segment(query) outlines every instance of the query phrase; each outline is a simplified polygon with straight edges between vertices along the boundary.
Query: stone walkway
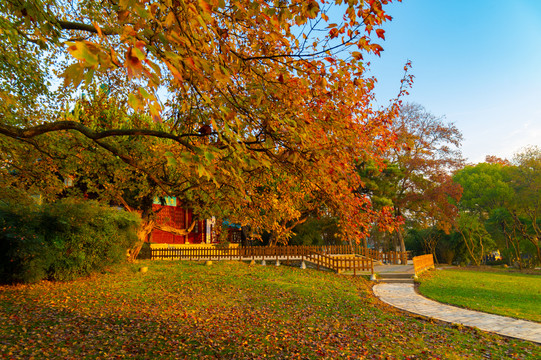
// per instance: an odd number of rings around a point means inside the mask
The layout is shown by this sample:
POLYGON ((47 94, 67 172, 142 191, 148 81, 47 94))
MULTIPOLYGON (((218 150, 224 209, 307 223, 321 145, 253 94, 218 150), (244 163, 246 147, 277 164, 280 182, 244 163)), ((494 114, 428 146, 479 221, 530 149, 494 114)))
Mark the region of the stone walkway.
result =
POLYGON ((468 326, 475 327, 481 330, 495 333, 506 336, 534 342, 541 344, 541 324, 533 322, 468 310, 447 305, 430 300, 416 293, 413 284, 389 284, 381 283, 374 286, 373 290, 376 296, 385 303, 403 310, 420 315, 452 323, 462 324, 468 326))

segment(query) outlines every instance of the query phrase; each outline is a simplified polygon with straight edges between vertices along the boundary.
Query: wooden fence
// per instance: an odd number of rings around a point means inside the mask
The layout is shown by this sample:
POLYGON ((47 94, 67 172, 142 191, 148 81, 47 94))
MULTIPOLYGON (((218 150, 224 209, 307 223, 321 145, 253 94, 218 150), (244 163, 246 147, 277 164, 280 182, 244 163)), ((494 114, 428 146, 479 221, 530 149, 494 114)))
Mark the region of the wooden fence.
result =
POLYGON ((309 260, 319 266, 325 266, 338 272, 352 269, 355 275, 358 271, 369 271, 373 273, 373 261, 382 261, 393 264, 399 264, 401 260, 407 261, 407 253, 393 251, 383 252, 358 246, 340 245, 330 245, 326 246, 271 246, 225 247, 214 246, 210 247, 193 247, 151 248, 151 259, 160 260, 235 260, 286 260, 309 260), (346 257, 340 257, 335 255, 351 255, 346 257))
POLYGON ((241 247, 189 247, 167 248, 151 248, 151 259, 183 259, 192 260, 207 259, 212 260, 227 259, 231 260, 252 259, 290 259, 299 259, 314 252, 318 252, 329 255, 342 254, 355 254, 355 250, 348 246, 283 246, 267 247, 263 246, 241 247))
POLYGON ((187 247, 165 248, 151 248, 151 259, 171 259, 194 260, 200 260, 204 259, 213 260, 227 259, 231 260, 254 259, 273 259, 280 260, 301 259, 311 254, 318 253, 324 255, 360 255, 378 261, 382 261, 393 264, 398 264, 402 260, 407 261, 407 253, 396 252, 392 251, 388 252, 383 252, 358 246, 340 245, 330 245, 328 246, 282 246, 268 247, 262 246, 240 247, 187 247))
POLYGON ((318 270, 322 266, 333 270, 339 273, 346 271, 353 271, 353 275, 355 275, 361 271, 368 271, 372 274, 374 273, 373 266, 373 260, 363 256, 357 256, 353 255, 347 256, 330 256, 318 252, 314 252, 304 257, 309 261, 315 264, 318 270))
POLYGON ((355 254, 362 255, 377 260, 393 264, 397 264, 402 260, 407 260, 407 253, 393 252, 395 251, 383 252, 362 247, 357 245, 352 247, 348 245, 331 245, 329 246, 286 246, 266 247, 262 246, 242 247, 193 247, 155 248, 151 249, 152 259, 188 259, 195 260, 205 258, 219 259, 224 258, 234 259, 250 257, 251 258, 262 258, 287 257, 298 258, 314 252, 318 252, 329 255, 348 254, 355 254))
POLYGON ((428 255, 417 256, 413 258, 414 270, 416 275, 420 274, 421 273, 426 270, 434 267, 433 255, 431 254, 426 254, 428 255))

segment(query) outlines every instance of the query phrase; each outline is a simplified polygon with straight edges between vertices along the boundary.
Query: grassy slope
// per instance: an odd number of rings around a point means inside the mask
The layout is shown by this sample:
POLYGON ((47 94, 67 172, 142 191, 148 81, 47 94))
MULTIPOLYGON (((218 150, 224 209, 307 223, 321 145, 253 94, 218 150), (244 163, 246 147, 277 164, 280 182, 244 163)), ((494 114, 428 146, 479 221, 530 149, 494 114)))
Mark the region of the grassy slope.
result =
POLYGON ((210 266, 189 262, 144 262, 150 269, 144 274, 136 272, 139 265, 122 266, 107 274, 68 283, 42 283, 30 286, 0 287, 0 358, 18 358, 34 356, 38 358, 107 358, 111 357, 212 359, 217 358, 300 358, 304 359, 377 358, 402 358, 414 355, 418 358, 447 358, 451 359, 492 357, 497 358, 540 358, 541 348, 533 344, 485 334, 479 331, 435 324, 403 315, 382 305, 370 296, 365 280, 339 276, 335 274, 287 267, 259 266, 252 267, 239 262, 220 262, 210 266))
POLYGON ((458 270, 443 270, 439 271, 432 271, 421 277, 421 284, 418 291, 428 297, 442 302, 491 313, 534 321, 541 322, 541 276, 516 273, 490 272, 458 270))

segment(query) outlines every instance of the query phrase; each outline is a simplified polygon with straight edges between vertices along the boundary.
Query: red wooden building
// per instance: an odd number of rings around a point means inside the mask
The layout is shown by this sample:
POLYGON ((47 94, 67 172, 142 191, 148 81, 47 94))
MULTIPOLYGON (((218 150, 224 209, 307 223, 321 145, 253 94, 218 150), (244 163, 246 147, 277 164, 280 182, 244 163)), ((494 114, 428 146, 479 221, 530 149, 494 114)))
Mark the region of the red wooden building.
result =
MULTIPOLYGON (((213 244, 218 243, 215 226, 220 226, 223 224, 216 224, 216 220, 214 219, 197 220, 194 227, 190 233, 185 236, 177 235, 157 229, 153 230, 150 237, 150 242, 158 244, 213 244)), ((188 229, 195 217, 192 209, 184 207, 173 197, 166 197, 164 206, 157 198, 154 202, 153 209, 157 214, 156 220, 158 224, 173 227, 177 229, 188 229)), ((229 242, 234 243, 241 243, 240 229, 229 228, 229 242)))

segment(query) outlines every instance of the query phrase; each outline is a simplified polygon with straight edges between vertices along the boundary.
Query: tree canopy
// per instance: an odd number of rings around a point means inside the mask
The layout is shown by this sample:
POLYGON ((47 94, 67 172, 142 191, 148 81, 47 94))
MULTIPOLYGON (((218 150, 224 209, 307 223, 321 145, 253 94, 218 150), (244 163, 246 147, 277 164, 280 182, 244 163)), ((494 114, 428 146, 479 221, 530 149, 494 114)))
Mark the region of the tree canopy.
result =
POLYGON ((155 196, 172 195, 188 203, 202 215, 226 216, 232 221, 250 224, 256 233, 267 229, 286 239, 291 226, 306 213, 326 209, 339 217, 343 236, 357 238, 366 234, 372 223, 390 224, 389 211, 374 211, 367 195, 355 191, 361 181, 354 165, 360 160, 382 165, 382 156, 394 142, 390 125, 398 110, 396 102, 383 111, 372 108, 374 78, 366 77, 364 55, 383 51, 374 40, 385 36, 379 25, 391 19, 383 7, 391 1, 350 1, 250 0, 74 1, 36 0, 24 2, 10 0, 0 3, 0 45, 3 54, 0 63, 0 116, 1 182, 13 194, 17 188, 53 197, 64 190, 61 179, 72 178, 106 199, 139 198, 139 206, 155 196))
MULTIPOLYGON (((458 213, 456 203, 460 198, 462 190, 460 186, 452 181, 452 172, 460 168, 463 162, 459 147, 462 137, 460 131, 451 123, 446 123, 443 118, 437 117, 427 111, 420 104, 404 104, 400 109, 399 116, 392 122, 392 130, 396 137, 396 146, 390 147, 384 156, 387 167, 382 172, 368 164, 363 165, 360 170, 360 175, 368 177, 363 186, 363 191, 373 198, 381 205, 391 206, 393 214, 397 219, 403 219, 408 227, 428 228, 434 225, 448 233, 458 213)), ((395 246, 400 246, 402 251, 406 250, 401 228, 396 233, 395 246)))
MULTIPOLYGON (((479 229, 484 232, 488 230, 492 239, 486 233, 484 237, 488 245, 493 239, 498 240, 500 248, 511 263, 515 262, 522 268, 526 262, 532 264, 541 263, 541 255, 539 239, 541 235, 541 223, 539 216, 541 209, 541 151, 535 147, 529 147, 516 154, 512 161, 497 160, 492 157, 487 157, 488 162, 467 166, 459 171, 454 176, 454 180, 464 188, 464 193, 459 205, 463 213, 470 218, 474 218, 479 229)), ((479 243, 481 247, 487 244, 479 243)), ((483 236, 478 238, 483 241, 483 236)), ((467 228, 464 232, 468 233, 467 228)))

